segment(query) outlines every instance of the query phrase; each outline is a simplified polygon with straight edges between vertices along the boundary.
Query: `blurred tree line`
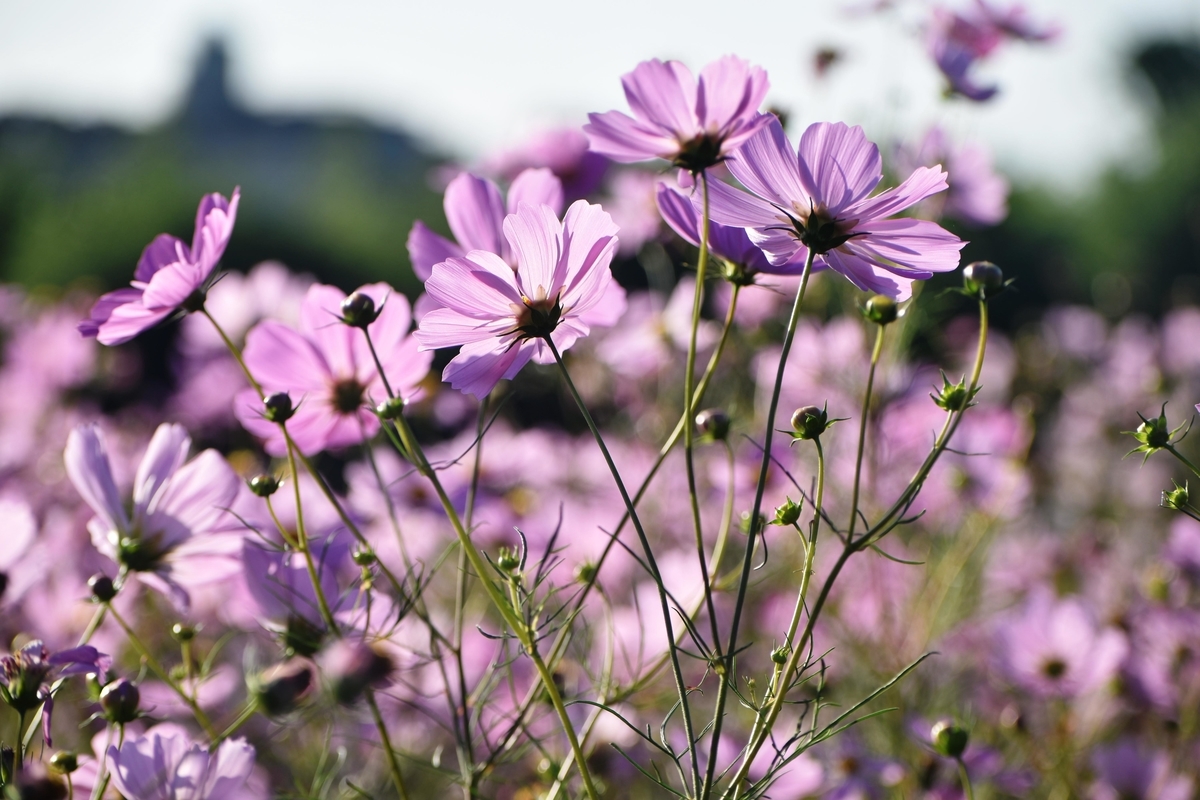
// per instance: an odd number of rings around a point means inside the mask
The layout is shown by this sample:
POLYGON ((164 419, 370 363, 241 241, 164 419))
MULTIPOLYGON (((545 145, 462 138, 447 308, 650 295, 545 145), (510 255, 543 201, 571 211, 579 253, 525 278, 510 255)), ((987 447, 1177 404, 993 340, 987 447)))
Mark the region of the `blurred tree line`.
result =
MULTIPOLYGON (((272 257, 344 288, 383 279, 412 294, 417 291, 404 244, 413 219, 442 222, 440 198, 428 185, 430 170, 442 159, 407 136, 357 120, 251 115, 227 94, 225 51, 216 43, 207 50, 181 111, 162 126, 141 134, 106 126, 77 127, 23 116, 0 119, 0 279, 32 286, 62 286, 82 280, 97 292, 127 283, 137 253, 157 232, 189 233, 199 195, 241 185, 245 198, 225 263, 239 269, 272 257)), ((1176 306, 1200 301, 1200 42, 1154 41, 1135 49, 1130 61, 1131 81, 1154 107, 1159 153, 1154 167, 1140 175, 1112 166, 1083 197, 1066 198, 1045 187, 1014 187, 1009 218, 996 228, 958 230, 969 241, 964 260, 988 258, 1018 279, 1020 296, 998 308, 1000 324, 1013 329, 1054 303, 1089 303, 1113 318, 1132 310, 1158 315, 1176 306)), ((958 282, 949 277, 933 282, 931 290, 958 282)))

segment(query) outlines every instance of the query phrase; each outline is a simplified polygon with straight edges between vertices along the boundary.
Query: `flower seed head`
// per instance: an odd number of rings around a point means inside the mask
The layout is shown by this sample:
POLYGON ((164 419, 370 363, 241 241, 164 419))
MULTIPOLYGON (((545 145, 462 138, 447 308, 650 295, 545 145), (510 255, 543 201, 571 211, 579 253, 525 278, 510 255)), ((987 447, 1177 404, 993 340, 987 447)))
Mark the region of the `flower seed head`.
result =
POLYGON ((730 418, 725 412, 719 409, 712 408, 703 410, 696 415, 696 425, 702 435, 713 441, 724 441, 728 436, 730 425, 730 418))
POLYGON ((896 301, 892 298, 877 294, 870 297, 866 302, 863 309, 864 316, 870 321, 881 326, 889 324, 897 319, 899 314, 896 301))
POLYGON ((341 304, 342 321, 349 326, 359 328, 364 330, 377 319, 379 312, 373 299, 368 295, 360 291, 356 291, 349 295, 341 304))
POLYGON ((269 421, 279 423, 285 422, 293 416, 295 410, 288 392, 276 392, 263 398, 264 410, 264 417, 269 421))
POLYGON ((111 722, 118 724, 123 724, 131 722, 137 718, 140 702, 140 692, 135 684, 125 679, 121 678, 105 686, 99 697, 99 702, 105 717, 111 722))
POLYGON ((967 730, 950 720, 941 720, 933 725, 930 735, 935 749, 939 754, 950 758, 959 759, 963 754, 968 744, 969 734, 967 730))
POLYGON ((252 493, 261 498, 267 498, 274 494, 278 489, 281 482, 276 476, 268 473, 262 473, 251 478, 248 482, 248 486, 252 493))

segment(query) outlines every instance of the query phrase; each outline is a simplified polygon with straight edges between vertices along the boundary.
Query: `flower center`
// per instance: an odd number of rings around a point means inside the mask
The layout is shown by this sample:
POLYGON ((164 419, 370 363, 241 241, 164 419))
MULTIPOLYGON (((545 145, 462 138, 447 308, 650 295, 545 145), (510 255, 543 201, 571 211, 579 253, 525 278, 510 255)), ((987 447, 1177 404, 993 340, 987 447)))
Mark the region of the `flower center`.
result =
POLYGON ((1045 675, 1050 678, 1056 680, 1060 678, 1065 674, 1067 667, 1066 662, 1058 658, 1053 658, 1044 663, 1042 670, 1045 675))
POLYGON ((818 254, 824 254, 842 245, 850 239, 866 234, 851 232, 858 220, 840 220, 835 218, 822 206, 812 206, 807 214, 801 218, 790 216, 794 233, 801 243, 818 254))
POLYGON ((720 152, 722 142, 715 134, 703 133, 685 142, 681 143, 679 152, 673 160, 674 165, 696 174, 718 163, 722 160, 720 152))
POLYGON ((522 296, 522 305, 513 304, 515 320, 514 331, 520 331, 522 339, 547 338, 557 326, 564 311, 557 296, 553 298, 544 297, 544 290, 540 286, 537 299, 531 299, 527 296, 522 296))
POLYGON ((362 406, 365 387, 354 378, 348 378, 337 381, 332 388, 332 402, 335 409, 342 414, 352 414, 362 406))
POLYGON ((117 561, 130 571, 141 572, 155 571, 168 551, 161 546, 162 534, 145 535, 139 522, 129 535, 120 537, 117 541, 117 561))

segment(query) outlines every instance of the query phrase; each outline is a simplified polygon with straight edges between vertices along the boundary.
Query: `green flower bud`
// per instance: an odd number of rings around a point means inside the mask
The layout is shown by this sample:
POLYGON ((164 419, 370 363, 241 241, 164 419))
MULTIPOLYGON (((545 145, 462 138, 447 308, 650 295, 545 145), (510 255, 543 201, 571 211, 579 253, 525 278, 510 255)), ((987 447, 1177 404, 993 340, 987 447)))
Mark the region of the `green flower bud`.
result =
POLYGON ((788 497, 785 503, 775 509, 775 518, 771 524, 783 526, 794 526, 799 520, 803 506, 803 500, 798 504, 794 502, 788 497))
POLYGON ((175 623, 171 630, 173 638, 179 642, 188 642, 195 638, 197 631, 196 627, 185 623, 175 623))
POLYGON ((69 774, 74 772, 78 767, 78 758, 76 753, 69 751, 59 751, 52 755, 49 760, 50 767, 55 771, 61 774, 69 774))
POLYGON ((377 415, 383 419, 388 420, 394 420, 399 418, 403 413, 406 403, 401 397, 393 397, 379 404, 376 408, 377 415))
POLYGON ((778 665, 785 665, 790 655, 790 651, 788 647, 784 646, 780 646, 772 650, 770 656, 772 662, 778 665))
POLYGON ((341 304, 342 321, 347 325, 365 330, 368 326, 376 320, 380 312, 376 307, 373 299, 365 293, 356 291, 349 295, 341 304))
POLYGON ((123 724, 131 722, 137 718, 140 702, 140 693, 136 685, 126 679, 121 678, 105 686, 99 697, 99 703, 106 718, 111 722, 117 724, 123 724))
POLYGON ((981 300, 987 300, 1002 292, 1007 285, 1004 279, 1002 270, 993 263, 985 261, 978 261, 965 266, 963 273, 965 293, 981 300))
POLYGON ((371 549, 364 547, 357 547, 352 554, 352 559, 357 566, 366 567, 373 565, 377 561, 377 557, 371 549))
POLYGON ((502 571, 507 573, 511 573, 519 568, 520 564, 520 557, 516 550, 506 547, 501 547, 496 562, 497 567, 502 571))
POLYGON ((1183 486, 1179 486, 1176 482, 1173 490, 1165 491, 1162 493, 1161 504, 1162 507, 1174 510, 1181 511, 1188 505, 1190 500, 1188 483, 1186 481, 1183 486))
POLYGON ((870 297, 866 302, 863 308, 863 314, 866 319, 881 326, 892 323, 898 318, 899 312, 897 302, 892 298, 878 294, 870 297))
POLYGON ((794 440, 815 440, 839 419, 828 419, 827 407, 817 408, 814 404, 796 409, 791 418, 794 440))
POLYGON ((585 561, 576 568, 575 575, 575 580, 579 583, 584 584, 588 584, 594 581, 597 574, 597 565, 591 561, 585 561))
POLYGON ((951 384, 943 371, 943 386, 941 390, 930 395, 939 407, 949 412, 960 412, 971 406, 975 396, 979 391, 981 387, 977 387, 969 391, 967 387, 965 377, 955 384, 951 384))
POLYGON ((248 482, 248 486, 252 493, 262 498, 267 498, 274 494, 279 488, 281 484, 280 480, 274 475, 267 473, 262 473, 251 478, 248 482))
POLYGON ((95 602, 106 603, 111 601, 117 595, 117 590, 112 580, 103 574, 96 574, 89 579, 88 584, 92 597, 95 602))
POLYGON ((1138 414, 1142 422, 1136 430, 1123 432, 1132 435, 1140 444, 1126 455, 1139 452, 1145 454, 1145 459, 1159 450, 1172 446, 1186 435, 1186 431, 1176 439, 1176 434, 1186 427, 1190 428, 1190 422, 1182 423, 1174 429, 1170 429, 1165 412, 1165 402, 1158 417, 1148 418, 1138 414))
POLYGON ((722 410, 713 408, 703 410, 696 415, 696 426, 704 437, 712 441, 724 441, 728 435, 731 422, 729 416, 722 410))
POLYGON ((935 750, 940 754, 947 757, 957 759, 961 758, 967 747, 969 740, 969 734, 966 729, 949 720, 941 720, 933 725, 930 736, 935 750))
POLYGON ((293 416, 295 410, 288 392, 277 392, 263 398, 264 410, 264 416, 269 422, 284 423, 293 416))

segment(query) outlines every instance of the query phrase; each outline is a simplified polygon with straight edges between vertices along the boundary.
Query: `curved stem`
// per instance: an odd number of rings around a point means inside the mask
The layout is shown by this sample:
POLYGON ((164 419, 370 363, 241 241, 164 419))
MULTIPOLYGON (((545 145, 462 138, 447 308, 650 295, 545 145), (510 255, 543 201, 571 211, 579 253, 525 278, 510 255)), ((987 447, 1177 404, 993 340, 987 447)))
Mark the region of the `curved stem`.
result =
POLYGON ((211 323, 231 354, 237 362, 251 386, 261 397, 263 388, 253 376, 246 364, 240 350, 220 325, 206 308, 202 308, 201 312, 211 323))
POLYGON ((367 703, 371 711, 376 726, 381 736, 381 740, 392 781, 401 800, 408 800, 409 796, 402 775, 385 723, 376 701, 374 690, 368 689, 365 694, 367 703))
POLYGON ((667 636, 668 646, 690 754, 694 785, 698 790, 701 780, 698 756, 696 752, 696 743, 687 688, 684 682, 676 645, 670 607, 663 580, 647 536, 631 499, 599 429, 575 386, 556 346, 550 337, 544 337, 544 341, 554 357, 566 384, 598 446, 603 456, 625 505, 627 514, 634 526, 642 546, 648 567, 656 586, 667 636))

